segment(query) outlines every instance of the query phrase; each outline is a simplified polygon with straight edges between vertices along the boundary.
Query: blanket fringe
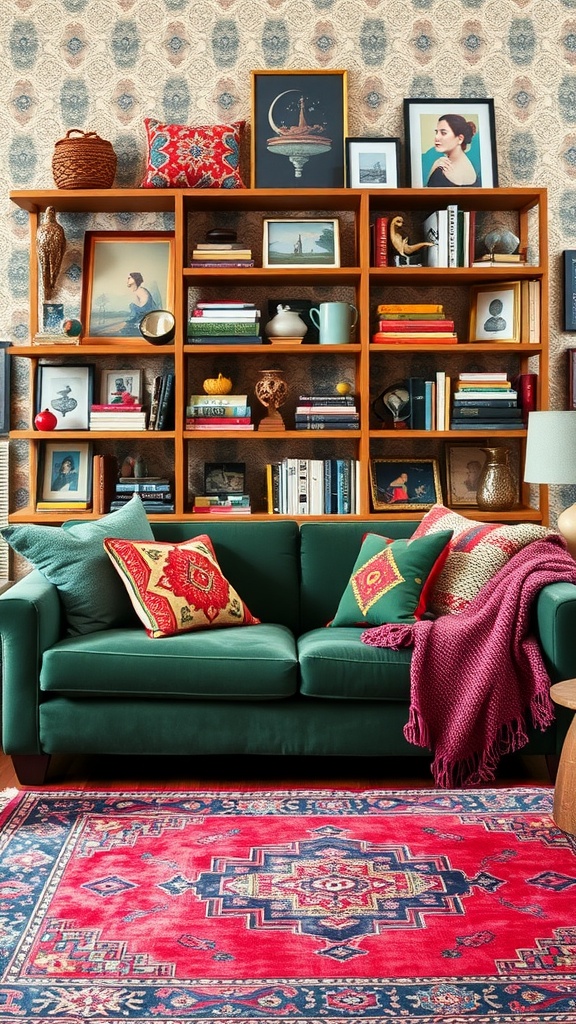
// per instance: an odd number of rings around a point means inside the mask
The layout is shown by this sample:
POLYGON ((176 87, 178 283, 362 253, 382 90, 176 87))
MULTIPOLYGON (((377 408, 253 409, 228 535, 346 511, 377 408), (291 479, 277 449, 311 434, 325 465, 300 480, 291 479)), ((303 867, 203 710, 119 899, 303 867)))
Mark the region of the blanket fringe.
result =
POLYGON ((470 788, 482 785, 494 780, 501 757, 519 750, 529 741, 523 723, 515 720, 503 725, 489 747, 481 752, 473 753, 458 761, 451 761, 449 757, 435 758, 431 765, 431 769, 436 785, 442 788, 470 788))
POLYGON ((431 749, 432 747, 430 734, 425 720, 414 706, 410 706, 409 718, 403 730, 406 740, 414 745, 431 749))
POLYGON ((411 647, 414 641, 413 630, 413 626, 406 624, 391 623, 375 627, 364 631, 361 635, 361 641, 367 645, 385 647, 395 650, 405 647, 411 647))

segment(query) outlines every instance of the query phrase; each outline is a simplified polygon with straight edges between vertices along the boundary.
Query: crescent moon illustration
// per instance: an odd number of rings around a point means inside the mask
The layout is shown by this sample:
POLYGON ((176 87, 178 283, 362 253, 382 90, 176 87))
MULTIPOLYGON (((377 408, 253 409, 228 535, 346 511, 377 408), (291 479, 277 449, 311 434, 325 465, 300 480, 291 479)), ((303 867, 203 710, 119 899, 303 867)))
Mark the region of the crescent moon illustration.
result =
POLYGON ((269 122, 272 129, 277 135, 281 134, 280 130, 273 120, 273 109, 276 104, 282 96, 286 95, 289 93, 294 92, 298 93, 301 90, 293 89, 289 89, 279 94, 272 102, 269 108, 268 117, 269 122))

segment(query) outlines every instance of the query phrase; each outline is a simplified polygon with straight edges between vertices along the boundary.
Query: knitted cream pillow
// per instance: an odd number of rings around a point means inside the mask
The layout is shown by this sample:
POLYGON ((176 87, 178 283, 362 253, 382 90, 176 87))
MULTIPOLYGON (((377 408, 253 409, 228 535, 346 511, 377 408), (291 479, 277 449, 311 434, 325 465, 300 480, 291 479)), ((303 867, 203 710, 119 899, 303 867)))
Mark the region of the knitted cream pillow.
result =
POLYGON ((471 520, 437 503, 425 515, 412 536, 416 538, 447 529, 454 532, 448 547, 448 556, 435 580, 429 595, 428 608, 436 615, 459 613, 465 609, 489 580, 520 550, 533 541, 543 538, 553 532, 544 527, 527 523, 493 524, 471 520))

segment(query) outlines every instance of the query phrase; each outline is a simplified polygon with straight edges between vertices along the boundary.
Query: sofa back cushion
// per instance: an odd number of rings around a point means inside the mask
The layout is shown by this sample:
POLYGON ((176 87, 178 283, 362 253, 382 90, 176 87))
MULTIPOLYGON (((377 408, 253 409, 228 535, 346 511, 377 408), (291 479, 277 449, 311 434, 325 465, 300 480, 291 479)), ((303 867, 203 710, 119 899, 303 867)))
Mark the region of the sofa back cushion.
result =
POLYGON ((198 520, 182 522, 151 522, 156 539, 177 543, 207 534, 212 542, 220 568, 225 577, 241 596, 254 616, 264 622, 285 625, 296 633, 299 620, 299 538, 298 523, 289 520, 269 521, 215 521, 198 516, 198 520))
POLYGON ((341 598, 347 586, 365 534, 377 534, 394 539, 410 537, 418 523, 411 521, 391 521, 384 517, 381 521, 369 520, 354 520, 346 523, 332 522, 317 522, 303 523, 301 527, 301 616, 300 631, 304 632, 327 625, 335 616, 341 598))

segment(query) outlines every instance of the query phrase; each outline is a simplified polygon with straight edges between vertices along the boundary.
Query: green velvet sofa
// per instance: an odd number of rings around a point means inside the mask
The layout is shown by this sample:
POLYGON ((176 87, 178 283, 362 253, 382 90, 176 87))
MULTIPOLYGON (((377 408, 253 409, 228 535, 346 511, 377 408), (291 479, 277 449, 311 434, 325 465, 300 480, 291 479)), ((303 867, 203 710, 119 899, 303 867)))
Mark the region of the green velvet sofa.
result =
MULTIPOLYGON (((426 755, 426 751, 407 743, 402 732, 408 716, 410 649, 395 651, 367 646, 360 641, 361 628, 326 629, 347 583, 366 530, 397 538, 411 535, 415 522, 382 521, 312 522, 299 526, 294 520, 152 523, 157 540, 180 541, 209 532, 222 569, 262 625, 208 630, 151 640, 135 617, 129 626, 69 637, 57 589, 35 569, 0 596, 0 626, 3 685, 3 750, 12 757, 18 777, 24 786, 44 783, 51 754, 223 755, 260 754, 371 756, 426 755)), ((576 586, 562 582, 545 588, 538 599, 534 624, 553 682, 576 675, 576 586)), ((525 752, 558 756, 567 723, 559 717, 547 733, 533 732, 525 752)))

